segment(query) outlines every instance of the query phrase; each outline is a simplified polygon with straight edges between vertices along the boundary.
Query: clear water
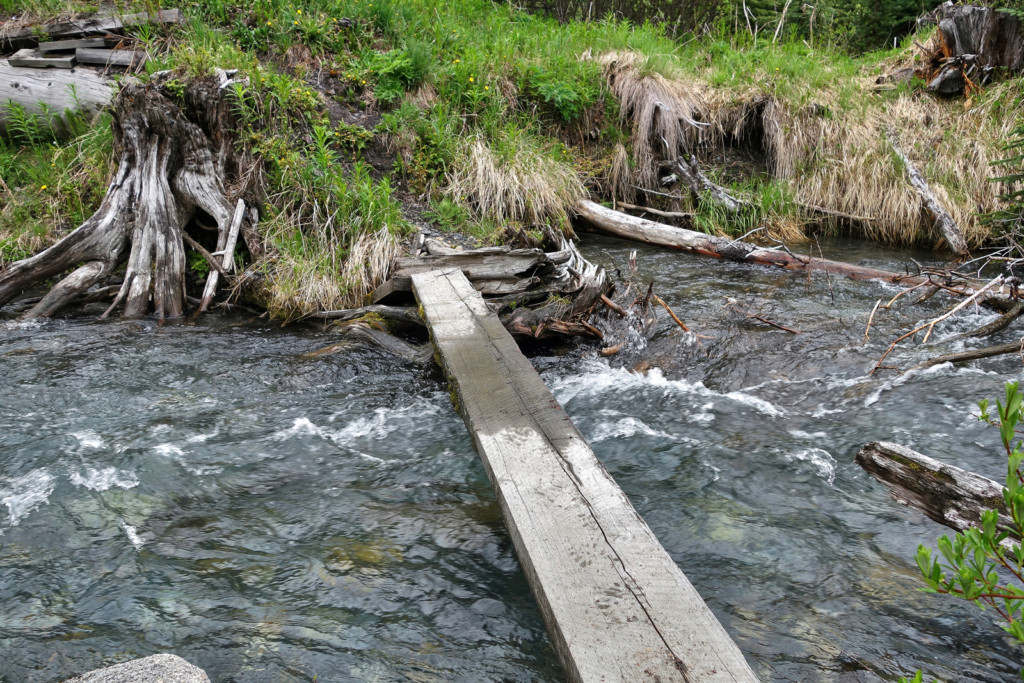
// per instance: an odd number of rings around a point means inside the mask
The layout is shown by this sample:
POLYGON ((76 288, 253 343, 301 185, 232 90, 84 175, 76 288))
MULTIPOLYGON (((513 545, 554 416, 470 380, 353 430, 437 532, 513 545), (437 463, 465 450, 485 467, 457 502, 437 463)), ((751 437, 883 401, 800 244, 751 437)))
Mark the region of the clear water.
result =
MULTIPOLYGON (((159 327, 148 321, 98 324, 82 319, 27 325, 0 323, 0 600, 0 681, 55 681, 106 664, 159 651, 175 652, 206 669, 214 681, 482 681, 558 681, 562 676, 483 471, 436 371, 412 369, 378 351, 357 349, 331 356, 305 356, 335 340, 330 331, 264 327, 257 323, 210 318, 193 325, 159 327)), ((949 681, 1003 681, 1015 678, 1022 662, 987 612, 918 591, 913 551, 945 530, 916 512, 898 506, 851 461, 860 445, 887 438, 997 479, 1003 471, 995 434, 969 416, 977 398, 997 396, 1005 380, 1022 376, 1020 359, 1008 357, 902 375, 865 376, 895 335, 943 310, 939 299, 878 314, 866 345, 863 331, 874 302, 899 291, 884 285, 785 273, 640 248, 639 272, 703 339, 686 335, 664 316, 653 339, 605 360, 588 349, 534 360, 538 369, 642 515, 727 628, 763 681, 889 681, 918 668, 949 681), (726 295, 746 310, 801 331, 794 336, 727 309, 726 295), (640 361, 654 364, 644 375, 629 370, 640 361)), ((973 309, 938 330, 937 344, 905 346, 891 360, 901 367, 966 345, 949 337, 993 318, 973 309)), ((832 257, 895 268, 899 255, 836 242, 823 247, 832 257)), ((587 237, 590 257, 622 266, 635 245, 587 237)))

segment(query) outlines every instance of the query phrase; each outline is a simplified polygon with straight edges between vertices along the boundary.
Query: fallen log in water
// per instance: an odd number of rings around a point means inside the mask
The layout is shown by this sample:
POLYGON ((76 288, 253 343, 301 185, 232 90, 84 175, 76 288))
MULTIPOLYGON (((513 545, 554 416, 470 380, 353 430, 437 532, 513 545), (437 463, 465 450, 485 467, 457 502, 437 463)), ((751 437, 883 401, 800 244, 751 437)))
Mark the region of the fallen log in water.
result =
POLYGON ((682 250, 688 252, 712 257, 779 267, 791 270, 805 270, 820 271, 865 280, 881 280, 895 284, 912 285, 928 282, 928 276, 903 274, 831 260, 797 255, 785 250, 762 248, 740 240, 734 240, 662 224, 609 209, 591 201, 585 200, 577 204, 576 211, 600 232, 623 238, 682 250))
POLYGON ((993 509, 999 513, 998 525, 1001 530, 1012 530, 1014 525, 1005 505, 1002 485, 988 478, 936 460, 898 444, 887 442, 873 442, 861 449, 855 457, 855 462, 888 489, 891 496, 898 503, 917 509, 936 522, 958 531, 980 525, 982 511, 993 509))

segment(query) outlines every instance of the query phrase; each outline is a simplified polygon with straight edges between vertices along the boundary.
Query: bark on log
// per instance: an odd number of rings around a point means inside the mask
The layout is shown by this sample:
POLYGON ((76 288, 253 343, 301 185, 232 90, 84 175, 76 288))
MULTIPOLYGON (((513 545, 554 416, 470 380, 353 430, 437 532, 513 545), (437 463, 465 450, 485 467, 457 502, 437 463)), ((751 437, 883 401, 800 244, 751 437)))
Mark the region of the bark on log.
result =
POLYGON ((213 219, 220 231, 226 232, 231 224, 233 203, 226 195, 225 181, 240 177, 240 158, 227 131, 233 130, 229 103, 224 99, 223 78, 208 78, 190 82, 183 93, 164 93, 158 83, 125 85, 113 106, 115 148, 120 158, 117 172, 98 210, 77 229, 45 251, 0 270, 0 307, 29 286, 83 264, 67 281, 63 281, 23 317, 51 316, 128 258, 125 279, 114 306, 123 302, 125 317, 140 317, 152 309, 159 318, 181 316, 185 301, 184 284, 185 262, 182 232, 200 208, 213 219))
POLYGON ((861 449, 855 457, 855 462, 888 489, 894 501, 921 511, 933 520, 957 531, 980 525, 981 513, 992 508, 999 513, 998 525, 1001 529, 1012 530, 1013 524, 1003 500, 1003 485, 985 477, 936 460, 898 444, 887 442, 873 442, 861 449))
POLYGON ((941 233, 952 251, 959 256, 965 256, 968 252, 967 244, 960 227, 933 193, 928 184, 915 167, 900 146, 894 132, 890 129, 886 133, 893 149, 903 162, 906 168, 911 183, 922 200, 922 204, 934 221, 935 226, 941 233))
POLYGON ((92 116, 110 104, 114 96, 113 81, 87 69, 59 70, 26 69, 13 66, 6 60, 0 60, 0 131, 10 116, 8 103, 12 102, 23 107, 28 114, 42 114, 47 111, 55 117, 49 124, 56 126, 65 126, 64 113, 68 110, 76 110, 86 116, 92 116))

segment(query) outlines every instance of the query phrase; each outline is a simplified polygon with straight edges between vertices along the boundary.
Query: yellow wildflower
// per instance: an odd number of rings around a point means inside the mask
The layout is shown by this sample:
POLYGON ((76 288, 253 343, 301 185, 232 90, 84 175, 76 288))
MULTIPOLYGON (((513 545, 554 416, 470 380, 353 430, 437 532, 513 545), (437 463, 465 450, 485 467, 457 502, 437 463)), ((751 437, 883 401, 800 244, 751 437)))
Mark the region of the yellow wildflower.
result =
POLYGON ((474 82, 474 79, 471 75, 468 80, 469 80, 470 83, 474 82))
POLYGON ((44 184, 44 185, 41 186, 40 190, 46 190, 48 186, 44 184))
POLYGON ((302 10, 300 8, 298 11, 297 9, 297 14, 300 15, 302 14, 302 10))

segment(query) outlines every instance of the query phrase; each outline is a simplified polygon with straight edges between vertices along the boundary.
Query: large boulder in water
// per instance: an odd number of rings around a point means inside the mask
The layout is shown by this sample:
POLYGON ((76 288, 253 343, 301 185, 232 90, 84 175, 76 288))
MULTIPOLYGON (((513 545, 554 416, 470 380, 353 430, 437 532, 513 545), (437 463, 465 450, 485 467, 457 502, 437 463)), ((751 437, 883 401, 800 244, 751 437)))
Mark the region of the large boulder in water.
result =
POLYGON ((210 683, 210 679, 203 670, 191 664, 182 658, 171 654, 158 654, 95 670, 67 681, 66 683, 210 683))

